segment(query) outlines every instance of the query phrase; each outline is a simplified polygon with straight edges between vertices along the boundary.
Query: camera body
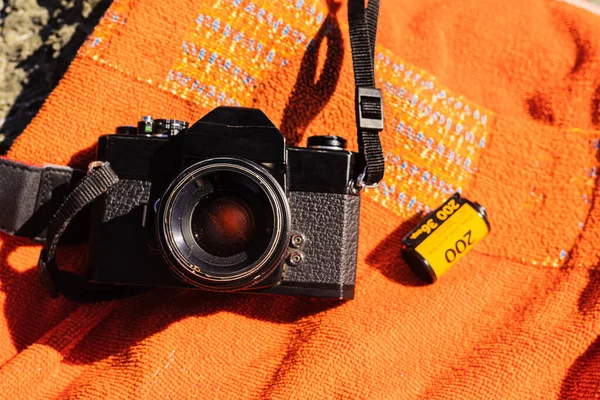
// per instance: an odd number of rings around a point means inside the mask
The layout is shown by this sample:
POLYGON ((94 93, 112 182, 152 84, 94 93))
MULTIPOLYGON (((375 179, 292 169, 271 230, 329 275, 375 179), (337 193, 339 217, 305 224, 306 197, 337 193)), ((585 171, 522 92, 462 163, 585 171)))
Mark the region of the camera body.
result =
POLYGON ((237 291, 351 299, 354 295, 360 201, 352 183, 360 173, 360 162, 356 153, 345 150, 345 140, 334 136, 311 136, 308 148, 286 147, 283 135, 259 109, 218 107, 187 129, 187 123, 171 120, 152 120, 147 117, 135 127, 119 127, 116 134, 102 136, 98 143, 98 160, 108 162, 121 180, 93 204, 87 277, 91 281, 107 284, 186 288, 223 291, 237 291), (234 233, 223 252, 210 248, 217 246, 225 228, 221 225, 213 229, 215 215, 208 212, 215 203, 233 223, 234 233), (229 198, 243 197, 245 206, 231 205, 229 198), (247 224, 251 239, 244 234, 247 224), (219 192, 229 192, 225 199, 219 192))

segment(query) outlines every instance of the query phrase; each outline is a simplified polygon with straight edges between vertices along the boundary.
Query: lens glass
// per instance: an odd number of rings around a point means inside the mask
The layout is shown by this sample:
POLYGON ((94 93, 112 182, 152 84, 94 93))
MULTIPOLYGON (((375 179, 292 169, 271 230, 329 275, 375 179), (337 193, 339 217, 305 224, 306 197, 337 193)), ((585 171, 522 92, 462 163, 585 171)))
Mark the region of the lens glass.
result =
POLYGON ((193 235, 198 245, 211 255, 222 257, 228 257, 246 250, 248 245, 253 239, 255 232, 254 214, 247 202, 241 198, 221 193, 217 194, 212 193, 200 200, 193 213, 191 222, 193 235))
MULTIPOLYGON (((266 194, 259 184, 250 177, 234 171, 214 171, 196 179, 193 184, 196 188, 188 199, 183 216, 185 227, 189 224, 189 233, 193 238, 192 248, 196 256, 216 266, 225 267, 241 263, 247 264, 255 262, 266 250, 270 242, 274 227, 273 207, 266 194), (190 209, 191 218, 186 218, 190 209)), ((188 240, 188 229, 184 229, 184 238, 188 240)))

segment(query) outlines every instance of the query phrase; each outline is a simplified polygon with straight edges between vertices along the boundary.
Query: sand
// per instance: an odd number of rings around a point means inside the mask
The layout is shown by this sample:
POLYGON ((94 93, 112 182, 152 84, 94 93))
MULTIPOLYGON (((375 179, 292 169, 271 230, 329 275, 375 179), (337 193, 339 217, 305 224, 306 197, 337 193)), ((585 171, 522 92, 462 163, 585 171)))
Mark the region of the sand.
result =
POLYGON ((63 75, 78 49, 92 30, 106 9, 110 4, 110 0, 0 0, 0 154, 5 153, 9 146, 37 113, 44 101, 63 75))

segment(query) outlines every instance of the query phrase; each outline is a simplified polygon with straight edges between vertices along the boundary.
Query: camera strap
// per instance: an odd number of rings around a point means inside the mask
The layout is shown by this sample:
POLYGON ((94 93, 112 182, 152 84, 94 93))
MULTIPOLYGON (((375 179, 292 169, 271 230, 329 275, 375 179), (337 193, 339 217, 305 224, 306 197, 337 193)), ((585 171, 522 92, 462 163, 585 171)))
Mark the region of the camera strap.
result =
MULTIPOLYGON (((77 290, 76 298, 81 301, 81 295, 89 296, 97 291, 89 289, 101 286, 88 283, 82 276, 65 271, 59 270, 55 260, 56 251, 60 238, 73 218, 87 205, 92 202, 120 180, 108 163, 95 162, 90 165, 89 172, 65 199, 51 219, 48 225, 46 242, 38 262, 38 270, 41 281, 53 298, 58 297, 59 292, 68 297, 76 297, 70 294, 72 290, 77 290)), ((93 300, 97 300, 95 295, 93 300)))
POLYGON ((359 153, 362 157, 364 165, 364 170, 356 181, 356 189, 361 190, 365 187, 376 186, 384 176, 384 158, 379 133, 384 129, 382 91, 376 88, 374 69, 374 58, 379 6, 379 0, 369 0, 365 10, 364 0, 351 0, 348 4, 348 16, 351 47, 356 90, 355 95, 355 107, 358 136, 359 153))
POLYGON ((93 302, 129 296, 143 290, 139 288, 117 287, 88 282, 78 274, 58 269, 55 259, 57 246, 62 237, 66 243, 79 243, 86 240, 89 227, 89 214, 80 212, 90 203, 118 181, 117 175, 113 172, 108 163, 93 162, 87 174, 83 171, 64 166, 48 165, 42 167, 32 166, 4 158, 0 158, 0 230, 11 235, 25 237, 37 242, 45 243, 38 264, 39 278, 52 297, 57 297, 59 293, 68 298, 81 302, 93 302))
MULTIPOLYGON (((80 242, 86 238, 89 227, 89 216, 80 211, 118 182, 118 178, 108 163, 92 162, 87 175, 82 171, 62 166, 49 165, 42 167, 31 166, 4 158, 0 158, 0 231, 13 235, 26 237, 39 242, 46 242, 38 263, 39 278, 53 298, 60 294, 78 301, 97 301, 122 297, 144 290, 87 282, 82 276, 58 269, 55 259, 58 243, 69 227, 75 239, 80 242)), ((375 87, 374 64, 374 54, 379 6, 379 0, 369 0, 366 9, 364 0, 350 0, 348 4, 348 15, 355 83, 355 105, 359 152, 363 170, 354 184, 358 191, 377 184, 384 176, 384 159, 379 134, 383 129, 383 108, 381 91, 375 87)))
POLYGON ((11 235, 25 237, 37 242, 45 241, 48 224, 49 220, 59 207, 62 202, 80 179, 84 176, 84 172, 63 166, 49 165, 42 167, 32 166, 0 157, 0 230, 11 235))

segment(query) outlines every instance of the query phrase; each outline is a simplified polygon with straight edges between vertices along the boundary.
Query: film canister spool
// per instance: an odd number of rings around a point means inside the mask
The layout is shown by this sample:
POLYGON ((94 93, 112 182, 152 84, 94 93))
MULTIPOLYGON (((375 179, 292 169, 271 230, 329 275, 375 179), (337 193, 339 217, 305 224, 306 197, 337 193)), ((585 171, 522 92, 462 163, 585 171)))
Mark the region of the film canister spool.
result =
POLYGON ((420 278, 429 283, 433 283, 455 264, 489 233, 490 227, 485 209, 481 206, 461 197, 457 192, 441 206, 427 215, 422 222, 407 234, 403 240, 401 255, 413 272, 420 278))

